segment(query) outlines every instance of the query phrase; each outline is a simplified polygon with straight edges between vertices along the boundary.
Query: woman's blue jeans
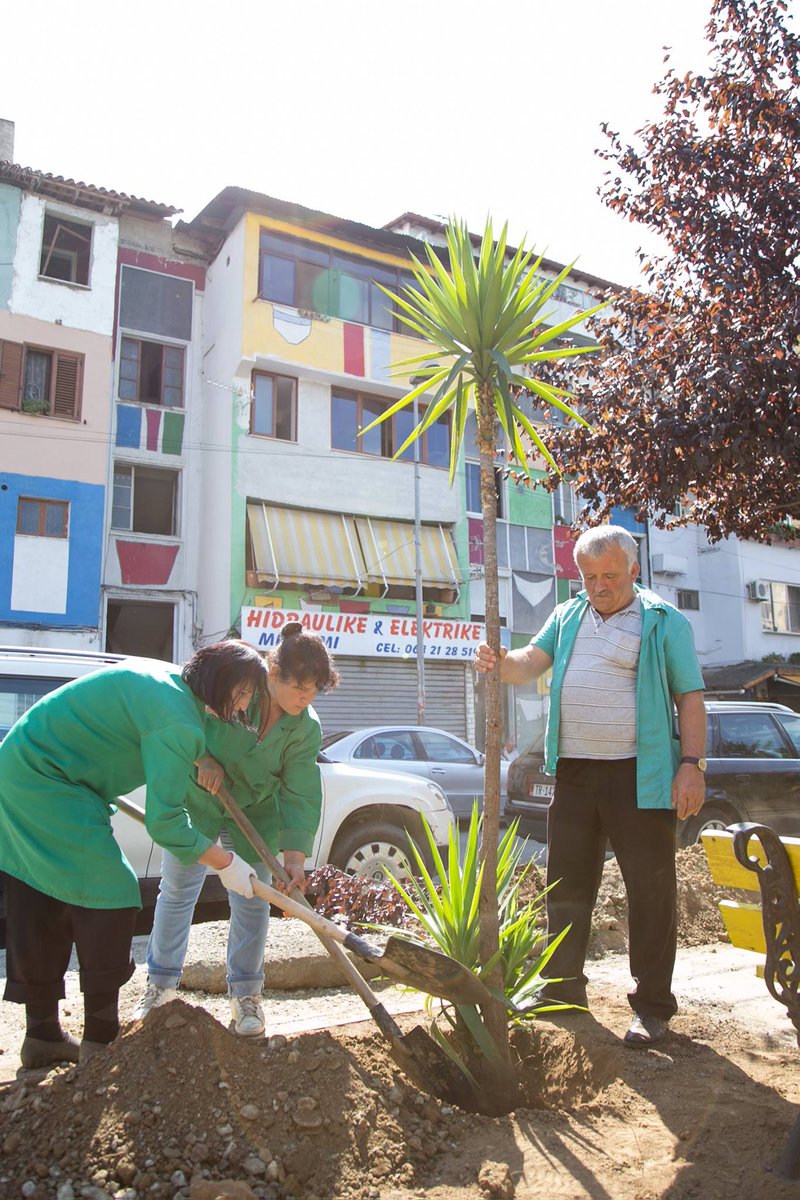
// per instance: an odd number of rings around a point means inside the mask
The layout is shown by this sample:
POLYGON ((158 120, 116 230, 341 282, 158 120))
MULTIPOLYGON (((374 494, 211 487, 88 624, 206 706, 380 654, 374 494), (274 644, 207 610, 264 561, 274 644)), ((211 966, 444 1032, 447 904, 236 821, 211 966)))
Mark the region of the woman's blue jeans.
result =
MULTIPOLYGON (((185 865, 164 849, 162 863, 162 875, 146 957, 149 983, 166 988, 177 988, 180 979, 186 954, 194 909, 208 871, 204 864, 197 863, 185 865)), ((228 994, 234 998, 261 994, 264 981, 264 955, 269 922, 269 904, 258 897, 248 899, 229 891, 228 898, 231 912, 227 946, 227 972, 228 994)), ((268 868, 262 863, 253 864, 253 871, 262 882, 269 884, 272 877, 268 868)))

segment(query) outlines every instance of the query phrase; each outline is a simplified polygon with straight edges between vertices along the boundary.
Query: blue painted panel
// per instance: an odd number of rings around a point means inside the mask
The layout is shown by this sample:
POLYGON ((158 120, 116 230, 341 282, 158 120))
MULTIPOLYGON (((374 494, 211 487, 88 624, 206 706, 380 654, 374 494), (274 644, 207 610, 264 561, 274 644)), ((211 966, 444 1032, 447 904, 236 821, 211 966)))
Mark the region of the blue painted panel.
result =
POLYGON ((6 185, 0 185, 0 309, 7 309, 10 301, 13 279, 14 263, 22 193, 20 189, 6 185))
MULTIPOLYGON (((101 485, 5 473, 0 476, 0 622, 18 625, 35 625, 55 628, 77 626, 97 627, 99 619, 105 488, 101 485), (67 501, 70 505, 69 526, 69 563, 66 613, 21 612, 10 608, 14 544, 17 521, 17 501, 20 496, 67 501)), ((48 579, 42 578, 42 589, 46 592, 48 579)))
POLYGON ((629 508, 617 507, 613 507, 611 515, 611 523, 622 527, 635 536, 642 536, 646 533, 646 528, 645 524, 637 519, 633 510, 629 508))
POLYGON ((389 381, 391 377, 391 335, 386 331, 370 328, 368 332, 370 351, 370 375, 374 380, 389 381))
POLYGON ((142 411, 139 407, 117 404, 116 446, 138 449, 140 445, 141 435, 141 421, 142 411))

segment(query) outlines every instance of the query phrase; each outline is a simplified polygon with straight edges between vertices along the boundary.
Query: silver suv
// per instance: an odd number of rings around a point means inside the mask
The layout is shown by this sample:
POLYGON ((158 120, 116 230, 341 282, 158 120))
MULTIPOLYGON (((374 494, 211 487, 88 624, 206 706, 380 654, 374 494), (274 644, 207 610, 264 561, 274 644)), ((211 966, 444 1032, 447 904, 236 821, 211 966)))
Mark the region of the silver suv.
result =
MULTIPOLYGON (((322 753, 320 759, 323 788, 322 817, 311 856, 305 864, 308 870, 329 862, 348 872, 383 881, 388 872, 402 876, 409 851, 408 834, 421 846, 425 845, 420 818, 424 814, 438 845, 446 846, 454 817, 443 790, 435 783, 404 774, 373 770, 328 761, 322 753)), ((121 661, 123 656, 68 650, 0 646, 0 742, 18 718, 38 699, 70 680, 121 661)), ((139 877, 145 909, 152 908, 159 882, 161 854, 139 823, 119 813, 113 819, 117 839, 139 877)), ((225 898, 216 878, 210 875, 204 894, 214 903, 225 898)), ((144 803, 143 788, 131 797, 141 808, 144 803)))

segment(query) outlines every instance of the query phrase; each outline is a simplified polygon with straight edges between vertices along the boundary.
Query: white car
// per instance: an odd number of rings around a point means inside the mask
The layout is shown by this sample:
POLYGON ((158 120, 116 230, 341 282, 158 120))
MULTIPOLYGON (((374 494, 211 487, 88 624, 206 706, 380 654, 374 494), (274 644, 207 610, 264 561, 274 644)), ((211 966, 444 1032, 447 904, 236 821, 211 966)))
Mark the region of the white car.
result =
MULTIPOLYGON (((409 834, 420 847, 427 845, 419 815, 424 815, 439 846, 446 846, 454 817, 444 792, 437 784, 398 773, 372 770, 330 761, 322 753, 320 763, 323 788, 322 814, 312 854, 305 863, 308 871, 329 862, 349 873, 364 874, 381 883, 390 872, 402 878, 409 853, 409 834)), ((19 717, 42 696, 73 679, 124 660, 122 656, 73 650, 14 647, 0 647, 0 741, 19 717)), ((118 812, 113 818, 116 838, 139 876, 145 910, 153 905, 160 875, 161 852, 137 821, 118 812)), ((204 891, 211 903, 225 898, 215 876, 210 876, 204 891)), ((128 797, 142 808, 144 804, 144 788, 128 797)))

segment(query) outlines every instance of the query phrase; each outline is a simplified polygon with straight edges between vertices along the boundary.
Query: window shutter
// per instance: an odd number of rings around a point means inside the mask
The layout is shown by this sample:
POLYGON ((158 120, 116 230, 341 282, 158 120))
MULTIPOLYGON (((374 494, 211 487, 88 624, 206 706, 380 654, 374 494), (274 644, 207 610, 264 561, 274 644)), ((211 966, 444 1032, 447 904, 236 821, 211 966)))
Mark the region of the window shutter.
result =
POLYGON ((57 357, 56 374, 52 416, 70 419, 77 419, 80 414, 80 405, 81 359, 77 356, 59 353, 57 357))
POLYGON ((22 344, 6 341, 0 341, 0 408, 19 409, 23 355, 24 348, 22 344))

